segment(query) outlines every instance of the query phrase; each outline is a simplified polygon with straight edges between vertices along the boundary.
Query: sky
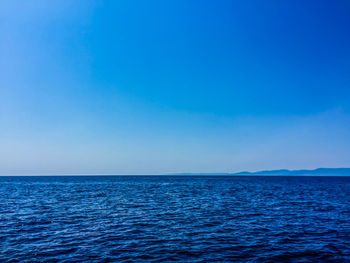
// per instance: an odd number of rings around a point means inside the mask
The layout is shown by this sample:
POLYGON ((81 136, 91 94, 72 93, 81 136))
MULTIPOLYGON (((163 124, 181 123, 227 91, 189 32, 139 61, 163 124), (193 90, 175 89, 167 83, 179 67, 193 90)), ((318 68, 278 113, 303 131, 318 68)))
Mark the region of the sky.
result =
POLYGON ((232 172, 271 169, 311 169, 319 167, 350 167, 350 2, 346 0, 325 1, 281 0, 186 0, 74 1, 6 0, 0 2, 0 175, 125 174, 160 174, 190 172, 232 172))

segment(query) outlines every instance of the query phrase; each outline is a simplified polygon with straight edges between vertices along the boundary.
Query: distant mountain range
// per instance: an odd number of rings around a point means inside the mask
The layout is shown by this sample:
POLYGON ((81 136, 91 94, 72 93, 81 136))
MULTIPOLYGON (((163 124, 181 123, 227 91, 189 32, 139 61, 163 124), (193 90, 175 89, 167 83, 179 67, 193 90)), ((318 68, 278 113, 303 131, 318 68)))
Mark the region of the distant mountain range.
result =
POLYGON ((350 168, 317 168, 319 169, 309 170, 289 170, 285 169, 277 170, 268 170, 253 172, 249 172, 245 171, 236 173, 179 173, 175 175, 241 175, 250 176, 259 175, 282 176, 350 176, 350 168))
POLYGON ((286 175, 290 176, 311 175, 318 175, 341 176, 346 175, 350 176, 350 168, 317 168, 319 169, 309 170, 289 170, 285 169, 277 170, 269 170, 254 172, 242 172, 236 173, 233 175, 286 175))

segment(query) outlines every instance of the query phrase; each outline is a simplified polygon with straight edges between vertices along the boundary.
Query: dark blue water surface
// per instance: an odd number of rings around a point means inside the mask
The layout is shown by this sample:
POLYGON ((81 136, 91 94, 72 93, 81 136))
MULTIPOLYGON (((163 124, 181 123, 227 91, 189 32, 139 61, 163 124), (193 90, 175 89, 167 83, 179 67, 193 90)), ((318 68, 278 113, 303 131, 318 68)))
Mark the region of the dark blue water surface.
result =
POLYGON ((0 262, 129 262, 150 261, 155 262, 172 261, 195 262, 229 261, 258 262, 350 262, 350 177, 196 177, 166 176, 162 177, 140 176, 121 176, 95 177, 0 177, 0 262))

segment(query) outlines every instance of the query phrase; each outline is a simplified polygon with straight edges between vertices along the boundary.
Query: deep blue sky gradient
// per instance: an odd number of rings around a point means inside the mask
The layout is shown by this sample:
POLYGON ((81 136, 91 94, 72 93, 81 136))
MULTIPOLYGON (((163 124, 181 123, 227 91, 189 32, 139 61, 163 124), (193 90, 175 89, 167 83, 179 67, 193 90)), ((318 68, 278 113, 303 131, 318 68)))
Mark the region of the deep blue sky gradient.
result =
POLYGON ((350 5, 350 1, 231 1, 227 0, 213 1, 178 0, 174 1, 16 1, 1 1, 0 34, 0 174, 145 174, 177 172, 227 172, 245 170, 350 166, 350 5))

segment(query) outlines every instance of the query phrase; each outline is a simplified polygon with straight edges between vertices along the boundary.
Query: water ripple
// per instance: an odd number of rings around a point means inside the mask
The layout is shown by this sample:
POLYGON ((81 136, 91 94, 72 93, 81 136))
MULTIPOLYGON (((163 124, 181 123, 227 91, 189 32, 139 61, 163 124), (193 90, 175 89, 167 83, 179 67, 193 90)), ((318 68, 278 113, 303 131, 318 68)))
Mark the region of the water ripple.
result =
POLYGON ((350 178, 346 177, 157 177, 117 176, 115 177, 0 177, 0 262, 137 262, 141 261, 156 262, 170 261, 203 262, 219 261, 224 262, 236 261, 251 262, 329 262, 350 261, 350 178))

